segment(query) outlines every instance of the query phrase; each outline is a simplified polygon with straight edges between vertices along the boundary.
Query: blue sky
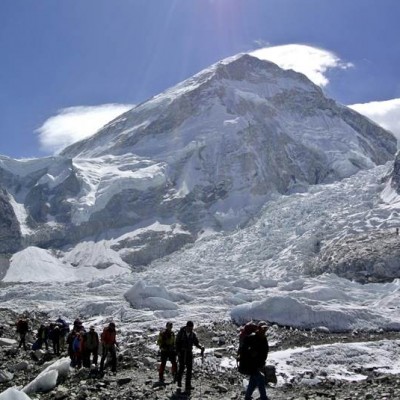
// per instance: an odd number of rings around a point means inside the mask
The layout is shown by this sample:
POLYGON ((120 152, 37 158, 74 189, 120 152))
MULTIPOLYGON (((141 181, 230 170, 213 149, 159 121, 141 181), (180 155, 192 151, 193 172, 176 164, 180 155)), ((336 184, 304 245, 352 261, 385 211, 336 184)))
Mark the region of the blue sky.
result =
POLYGON ((264 56, 284 67, 300 70, 321 86, 327 95, 346 105, 358 104, 355 108, 400 136, 400 46, 397 41, 400 34, 400 1, 396 0, 0 0, 0 154, 16 158, 45 156, 59 151, 61 147, 92 133, 102 125, 133 105, 141 102, 226 57, 270 46, 264 56))

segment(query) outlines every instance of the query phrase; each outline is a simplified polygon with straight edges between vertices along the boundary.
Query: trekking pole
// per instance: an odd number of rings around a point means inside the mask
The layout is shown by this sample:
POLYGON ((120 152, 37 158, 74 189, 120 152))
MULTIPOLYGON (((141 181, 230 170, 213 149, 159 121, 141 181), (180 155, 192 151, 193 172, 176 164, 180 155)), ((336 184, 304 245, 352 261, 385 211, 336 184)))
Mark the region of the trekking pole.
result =
POLYGON ((201 366, 200 375, 199 390, 200 400, 202 400, 202 377, 203 373, 204 355, 204 348, 202 348, 201 355, 201 366))

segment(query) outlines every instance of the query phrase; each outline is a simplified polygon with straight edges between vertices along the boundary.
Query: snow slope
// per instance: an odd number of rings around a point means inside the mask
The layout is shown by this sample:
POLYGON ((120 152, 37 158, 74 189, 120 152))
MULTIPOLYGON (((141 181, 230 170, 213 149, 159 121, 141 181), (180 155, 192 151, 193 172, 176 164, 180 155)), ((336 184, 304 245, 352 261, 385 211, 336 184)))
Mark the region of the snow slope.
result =
MULTIPOLYGON (((238 322, 244 322, 252 318, 263 319, 284 325, 307 328, 324 326, 333 331, 360 329, 400 329, 400 282, 360 284, 329 273, 313 277, 308 276, 308 263, 315 254, 316 244, 320 242, 321 246, 340 237, 375 230, 387 230, 390 234, 400 224, 399 203, 387 204, 380 195, 386 187, 382 180, 392 168, 390 164, 361 172, 338 183, 310 187, 308 192, 286 196, 278 195, 266 204, 258 219, 246 228, 225 234, 205 233, 196 243, 151 264, 147 268, 114 278, 96 278, 89 282, 52 283, 50 275, 44 283, 15 284, 2 288, 0 299, 5 307, 24 309, 38 307, 49 310, 56 315, 61 312, 72 318, 81 313, 85 315, 111 315, 122 320, 148 324, 155 320, 172 318, 183 321, 189 317, 198 321, 232 318, 238 322)), ((19 265, 17 258, 11 270, 15 279, 6 274, 6 280, 24 280, 24 262, 19 265)), ((35 254, 39 270, 36 276, 44 276, 47 253, 35 254)), ((65 266, 54 261, 54 276, 63 276, 65 266)), ((86 243, 81 243, 81 251, 86 243)))

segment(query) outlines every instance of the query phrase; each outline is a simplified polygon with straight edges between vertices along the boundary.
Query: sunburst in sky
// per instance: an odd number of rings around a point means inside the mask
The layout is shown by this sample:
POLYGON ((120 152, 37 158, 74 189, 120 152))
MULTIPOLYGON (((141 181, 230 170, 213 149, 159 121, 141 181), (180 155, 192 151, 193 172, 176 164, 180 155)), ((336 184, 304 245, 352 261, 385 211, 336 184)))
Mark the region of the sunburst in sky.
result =
POLYGON ((1 56, 0 87, 1 131, 0 154, 18 158, 51 154, 68 144, 92 133, 116 114, 110 114, 111 107, 116 112, 144 101, 222 59, 240 53, 257 51, 258 56, 267 58, 284 68, 292 68, 305 74, 323 89, 327 95, 346 105, 356 104, 355 108, 376 121, 397 134, 399 129, 393 121, 398 120, 400 91, 398 42, 400 6, 399 0, 354 0, 350 1, 286 0, 123 0, 87 0, 83 1, 57 0, 26 1, 22 0, 1 0, 0 5, 0 46, 1 56), (76 111, 82 123, 76 124, 76 111), (85 116, 91 120, 84 123, 85 116))

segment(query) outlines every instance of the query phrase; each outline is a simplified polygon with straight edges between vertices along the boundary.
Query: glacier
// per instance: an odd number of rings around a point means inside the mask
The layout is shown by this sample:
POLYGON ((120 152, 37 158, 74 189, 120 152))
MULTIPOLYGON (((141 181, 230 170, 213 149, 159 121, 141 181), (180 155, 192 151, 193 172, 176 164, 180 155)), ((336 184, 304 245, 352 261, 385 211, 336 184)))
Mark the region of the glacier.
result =
POLYGON ((283 70, 273 63, 242 54, 219 62, 117 117, 94 135, 66 148, 57 156, 40 159, 15 160, 0 156, 0 236, 0 299, 5 307, 21 310, 38 309, 73 319, 79 314, 91 319, 112 316, 119 321, 145 324, 172 318, 182 322, 188 318, 204 321, 232 319, 239 324, 253 318, 310 330, 322 326, 332 331, 347 331, 355 329, 399 329, 398 290, 400 276, 395 249, 399 222, 397 142, 393 135, 354 111, 326 97, 322 91, 302 74, 283 70), (379 243, 384 243, 385 252, 394 256, 390 258, 379 250, 379 243))

